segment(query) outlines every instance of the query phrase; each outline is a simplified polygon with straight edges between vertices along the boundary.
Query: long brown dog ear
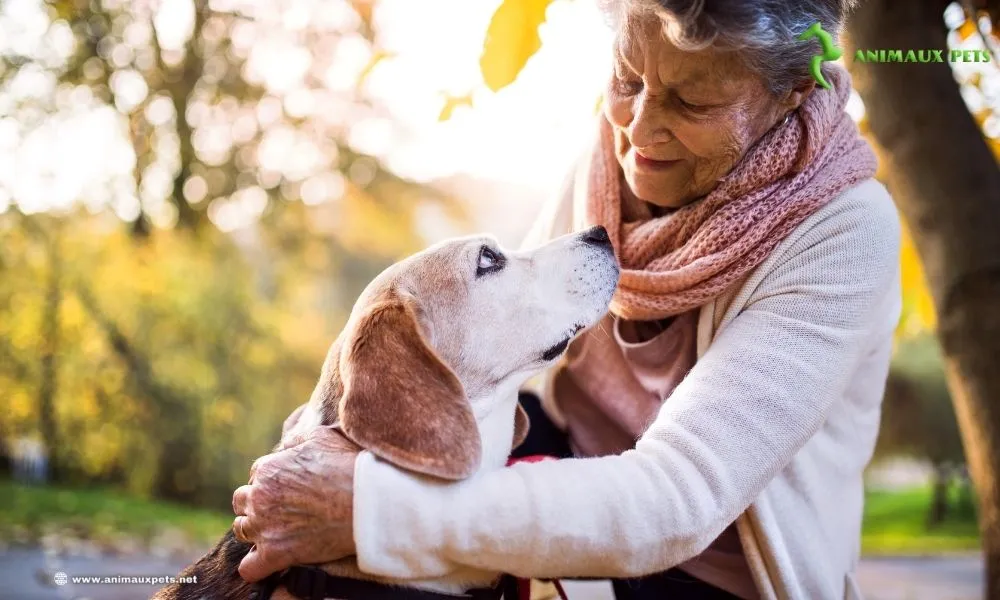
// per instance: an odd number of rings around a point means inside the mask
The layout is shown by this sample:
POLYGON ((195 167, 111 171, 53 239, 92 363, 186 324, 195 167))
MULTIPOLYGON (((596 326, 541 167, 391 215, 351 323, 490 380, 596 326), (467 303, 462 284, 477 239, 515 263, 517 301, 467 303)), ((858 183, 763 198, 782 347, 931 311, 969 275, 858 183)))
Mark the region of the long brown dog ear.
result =
POLYGON ((458 480, 470 476, 478 469, 481 458, 481 444, 476 422, 463 388, 456 376, 439 358, 422 335, 414 310, 400 298, 374 305, 359 319, 341 353, 339 364, 344 390, 338 410, 343 431, 353 441, 383 459, 405 469, 450 480, 458 480))

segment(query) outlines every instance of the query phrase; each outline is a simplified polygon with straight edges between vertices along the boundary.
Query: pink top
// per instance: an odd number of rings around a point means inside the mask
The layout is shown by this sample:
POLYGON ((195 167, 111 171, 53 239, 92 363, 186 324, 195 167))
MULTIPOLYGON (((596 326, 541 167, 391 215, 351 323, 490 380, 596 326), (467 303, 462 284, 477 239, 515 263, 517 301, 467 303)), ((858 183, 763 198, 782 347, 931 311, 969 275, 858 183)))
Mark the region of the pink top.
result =
MULTIPOLYGON (((658 410, 696 362, 697 309, 662 321, 630 321, 608 314, 596 325, 572 343, 552 378, 552 399, 565 419, 572 449, 577 456, 586 457, 619 454, 634 447, 636 441, 654 419, 658 410)), ((759 598, 735 528, 732 524, 700 555, 680 565, 682 570, 708 583, 746 600, 755 600, 759 598)))

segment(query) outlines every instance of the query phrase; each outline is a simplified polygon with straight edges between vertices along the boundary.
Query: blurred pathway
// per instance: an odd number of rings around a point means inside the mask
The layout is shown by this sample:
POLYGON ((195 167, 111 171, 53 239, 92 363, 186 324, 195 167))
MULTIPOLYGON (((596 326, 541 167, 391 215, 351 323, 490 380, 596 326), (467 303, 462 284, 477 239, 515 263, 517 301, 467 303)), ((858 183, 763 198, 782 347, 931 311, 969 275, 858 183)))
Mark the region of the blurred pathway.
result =
POLYGON ((151 556, 115 557, 86 556, 54 557, 46 556, 41 549, 15 548, 0 552, 0 600, 136 600, 147 599, 161 586, 149 585, 82 585, 69 582, 59 586, 54 582, 57 573, 64 573, 68 576, 110 576, 114 575, 145 576, 176 575, 185 565, 186 561, 171 561, 151 556))
MULTIPOLYGON (((63 572, 70 576, 91 575, 124 575, 147 576, 176 575, 184 565, 183 561, 171 561, 148 556, 126 557, 77 557, 47 558, 41 550, 18 548, 0 552, 0 600, 137 600, 147 598, 155 591, 155 585, 84 585, 68 583, 61 586, 53 584, 54 573, 63 572)), ((866 600, 979 600, 983 595, 982 562, 979 557, 964 556, 959 557, 907 558, 875 558, 863 560, 859 574, 866 600)), ((570 583, 567 587, 571 600, 611 600, 610 587, 604 583, 570 583)))
MULTIPOLYGON (((859 569, 859 582, 866 600, 982 600, 984 591, 982 559, 977 556, 905 558, 871 558, 863 560, 859 569)), ((571 600, 613 600, 609 586, 605 583, 581 583, 568 583, 567 592, 571 600)))

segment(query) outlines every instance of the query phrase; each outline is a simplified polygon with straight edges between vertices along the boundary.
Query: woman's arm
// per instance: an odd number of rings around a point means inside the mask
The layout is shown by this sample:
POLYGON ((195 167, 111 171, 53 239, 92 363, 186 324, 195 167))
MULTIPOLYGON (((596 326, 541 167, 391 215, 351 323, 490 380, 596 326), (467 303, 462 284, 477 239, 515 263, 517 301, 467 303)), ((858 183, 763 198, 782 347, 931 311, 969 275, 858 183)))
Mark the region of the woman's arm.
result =
POLYGON ((790 245, 777 266, 762 280, 744 310, 729 323, 665 404, 634 450, 619 456, 518 465, 455 484, 437 483, 404 473, 362 452, 355 468, 354 533, 360 567, 373 574, 403 578, 440 576, 462 566, 509 572, 519 576, 550 577, 564 576, 629 577, 663 570, 697 555, 751 503, 820 427, 830 406, 842 395, 871 328, 899 315, 875 307, 896 306, 884 299, 898 292, 898 218, 891 200, 883 193, 865 203, 851 198, 832 206, 790 245))

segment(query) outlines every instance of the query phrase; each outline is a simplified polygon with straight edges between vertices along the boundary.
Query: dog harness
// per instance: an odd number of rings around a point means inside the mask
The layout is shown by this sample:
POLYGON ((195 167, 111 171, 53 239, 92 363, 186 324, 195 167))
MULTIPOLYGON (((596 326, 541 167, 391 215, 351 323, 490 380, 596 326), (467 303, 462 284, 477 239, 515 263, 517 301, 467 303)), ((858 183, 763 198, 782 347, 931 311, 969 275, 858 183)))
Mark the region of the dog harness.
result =
MULTIPOLYGON (((257 584, 249 600, 269 600, 278 586, 283 586, 293 596, 302 600, 324 600, 331 597, 340 600, 530 600, 530 580, 503 574, 495 586, 487 588, 475 588, 460 594, 450 594, 331 575, 319 568, 310 566, 293 566, 280 573, 273 574, 257 584)), ((507 467, 519 462, 531 463, 554 458, 543 454, 509 459, 507 467)), ((561 600, 569 600, 559 580, 551 580, 555 587, 561 600)))
POLYGON ((452 594, 422 590, 376 582, 330 575, 320 568, 308 566, 294 566, 281 573, 272 575, 258 584, 255 590, 251 595, 250 600, 268 600, 279 586, 283 586, 292 595, 301 600, 324 600, 328 598, 334 598, 338 600, 520 600, 519 581, 509 576, 502 576, 496 586, 488 588, 476 588, 460 594, 452 594))

